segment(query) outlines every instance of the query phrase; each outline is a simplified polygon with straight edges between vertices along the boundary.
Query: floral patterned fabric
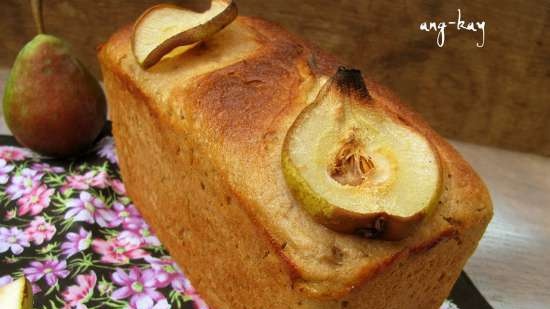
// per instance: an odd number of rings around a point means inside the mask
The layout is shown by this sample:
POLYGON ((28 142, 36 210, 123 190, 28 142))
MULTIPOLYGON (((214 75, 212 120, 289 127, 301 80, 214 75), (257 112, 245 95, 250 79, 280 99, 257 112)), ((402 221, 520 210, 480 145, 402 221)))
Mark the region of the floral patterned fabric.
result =
MULTIPOLYGON (((27 149, 13 146, 0 146, 0 287, 21 276, 25 276, 31 282, 35 296, 35 308, 44 309, 76 308, 80 309, 113 308, 161 309, 170 308, 189 308, 204 309, 208 308, 156 237, 127 196, 118 171, 116 154, 112 138, 106 135, 99 143, 95 150, 78 160, 58 161, 41 158, 27 149)), ((441 309, 457 309, 452 303, 446 302, 441 309)))

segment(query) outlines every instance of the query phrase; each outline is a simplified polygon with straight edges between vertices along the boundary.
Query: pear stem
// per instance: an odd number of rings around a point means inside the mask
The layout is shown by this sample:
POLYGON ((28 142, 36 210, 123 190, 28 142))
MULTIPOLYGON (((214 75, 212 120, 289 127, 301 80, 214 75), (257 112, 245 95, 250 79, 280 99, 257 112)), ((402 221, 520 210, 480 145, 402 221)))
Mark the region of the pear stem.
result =
POLYGON ((38 34, 43 34, 45 30, 44 31, 44 26, 42 12, 42 1, 40 0, 30 0, 31 8, 35 24, 38 34))

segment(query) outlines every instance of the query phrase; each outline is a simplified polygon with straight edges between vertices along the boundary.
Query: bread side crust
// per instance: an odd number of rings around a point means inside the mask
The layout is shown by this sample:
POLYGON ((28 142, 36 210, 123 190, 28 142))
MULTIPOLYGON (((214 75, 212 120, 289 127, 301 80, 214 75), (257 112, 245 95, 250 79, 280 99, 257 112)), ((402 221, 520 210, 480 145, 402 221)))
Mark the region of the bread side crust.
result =
MULTIPOLYGON (((491 203, 484 185, 468 165, 453 148, 435 133, 421 119, 386 90, 369 80, 365 80, 370 92, 378 102, 426 135, 439 151, 448 175, 438 212, 411 237, 402 242, 392 243, 359 239, 353 236, 338 234, 317 225, 296 205, 281 179, 279 166, 273 166, 280 154, 280 144, 288 127, 305 104, 304 94, 311 79, 319 75, 330 75, 339 64, 334 58, 308 46, 276 26, 256 19, 238 18, 237 26, 252 28, 258 32, 258 42, 263 48, 239 62, 201 76, 189 84, 173 88, 169 96, 171 105, 159 107, 158 98, 143 88, 144 80, 136 80, 132 73, 136 68, 121 56, 127 56, 128 30, 123 30, 114 36, 99 53, 105 75, 112 74, 121 85, 111 87, 106 80, 108 93, 119 91, 122 86, 130 93, 141 93, 141 102, 154 117, 152 121, 169 127, 165 131, 189 135, 188 140, 199 141, 194 150, 219 174, 219 181, 225 184, 224 190, 231 192, 238 205, 284 264, 294 290, 303 292, 310 297, 329 299, 341 299, 359 286, 366 285, 380 277, 399 261, 411 259, 451 240, 463 243, 468 232, 477 231, 480 237, 492 214, 491 203), (318 240, 306 239, 307 246, 288 235, 302 230, 316 236, 318 240), (265 211, 261 202, 283 205, 281 213, 265 211), (256 190, 269 184, 280 197, 266 196, 256 190), (334 247, 345 249, 345 260, 334 260, 334 247), (271 172, 270 184, 250 170, 271 172), (279 92, 278 97, 256 88, 266 84, 279 92), (247 93, 247 97, 239 97, 238 93, 247 93), (235 83, 234 75, 242 79, 235 83), (305 223, 300 226, 293 226, 296 222, 305 223), (243 179, 241 174, 253 179, 243 179)), ((124 163, 121 167, 125 181, 129 183, 129 192, 142 212, 146 212, 156 200, 144 199, 144 203, 133 197, 147 188, 155 188, 154 184, 133 184, 133 176, 126 176, 124 163)), ((115 139, 133 130, 132 126, 117 131, 117 122, 124 122, 113 113, 115 139)), ((110 99, 111 105, 124 104, 122 97, 110 99)), ((462 251, 470 254, 473 249, 466 247, 462 251)))

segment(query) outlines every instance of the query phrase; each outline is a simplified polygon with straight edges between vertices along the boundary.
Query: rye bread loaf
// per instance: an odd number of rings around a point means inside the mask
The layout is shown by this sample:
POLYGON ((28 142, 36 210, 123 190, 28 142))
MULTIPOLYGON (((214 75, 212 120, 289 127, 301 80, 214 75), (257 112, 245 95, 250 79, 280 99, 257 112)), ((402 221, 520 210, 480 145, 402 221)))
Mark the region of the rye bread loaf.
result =
POLYGON ((443 192, 435 212, 408 238, 395 242, 367 239, 335 232, 315 222, 293 198, 286 185, 280 166, 282 144, 287 130, 298 114, 316 96, 322 76, 331 76, 340 65, 339 61, 273 24, 256 18, 239 17, 225 29, 189 52, 163 61, 147 70, 140 69, 131 52, 131 26, 121 29, 100 48, 99 52, 121 171, 128 192, 140 211, 208 304, 217 309, 312 308, 426 309, 437 308, 448 294, 467 259, 473 252, 492 215, 491 201, 483 182, 455 150, 416 114, 389 92, 370 80, 365 81, 372 97, 425 135, 435 146, 440 155, 445 175, 443 192))

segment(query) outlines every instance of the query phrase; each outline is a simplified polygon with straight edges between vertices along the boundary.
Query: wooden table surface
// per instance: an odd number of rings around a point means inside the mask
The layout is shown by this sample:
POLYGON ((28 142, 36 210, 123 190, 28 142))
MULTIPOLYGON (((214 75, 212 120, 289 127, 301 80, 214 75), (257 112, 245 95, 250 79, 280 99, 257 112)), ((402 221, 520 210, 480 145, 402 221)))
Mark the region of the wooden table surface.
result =
MULTIPOLYGON (((466 266, 466 271, 483 294, 496 309, 550 309, 550 158, 529 154, 508 151, 465 143, 452 141, 452 143, 474 167, 488 185, 494 203, 495 215, 477 250, 466 266)), ((0 93, 2 93, 7 71, 0 69, 0 93)), ((0 134, 9 134, 1 116, 0 134)))

